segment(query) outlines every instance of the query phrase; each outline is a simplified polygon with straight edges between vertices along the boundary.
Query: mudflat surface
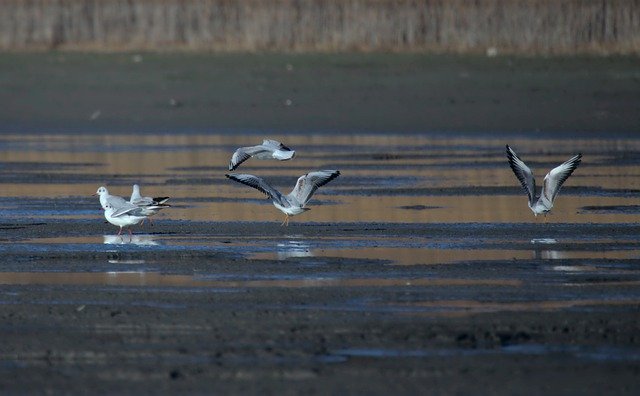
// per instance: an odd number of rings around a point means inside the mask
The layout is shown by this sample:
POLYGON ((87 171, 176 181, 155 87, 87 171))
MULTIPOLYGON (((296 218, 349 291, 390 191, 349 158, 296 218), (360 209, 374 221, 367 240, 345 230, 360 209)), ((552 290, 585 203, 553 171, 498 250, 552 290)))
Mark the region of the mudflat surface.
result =
POLYGON ((599 258, 599 250, 638 249, 637 225, 593 225, 580 228, 582 243, 538 246, 526 239, 542 234, 560 238, 574 231, 576 226, 533 224, 394 224, 390 223, 296 224, 285 230, 276 223, 226 223, 157 221, 152 233, 116 240, 79 243, 86 235, 100 235, 105 226, 100 221, 2 222, 2 234, 14 242, 2 244, 2 362, 0 379, 3 388, 17 393, 45 391, 139 393, 175 392, 272 393, 418 393, 427 387, 434 393, 474 393, 529 394, 533 393, 636 394, 639 385, 640 349, 638 336, 640 276, 637 259, 555 258, 553 252, 572 251, 599 258), (344 246, 365 237, 373 244, 405 247, 413 243, 430 245, 433 238, 457 242, 458 248, 512 250, 525 253, 529 259, 467 260, 445 264, 427 263, 431 258, 416 251, 415 265, 398 265, 389 260, 314 256, 300 244, 287 247, 292 233, 311 246, 326 240, 344 246), (604 245, 589 243, 614 234, 633 242, 604 245), (254 258, 249 251, 262 250, 283 253, 281 258, 254 258), (185 235, 194 247, 171 246, 170 237, 185 235))
MULTIPOLYGON (((639 236, 640 142, 627 127, 636 125, 628 106, 638 103, 636 81, 627 60, 533 60, 516 64, 513 90, 499 87, 506 73, 490 64, 508 59, 453 60, 399 57, 390 63, 345 55, 327 67, 326 58, 255 56, 257 66, 218 64, 217 57, 184 55, 145 55, 137 62, 130 55, 41 54, 1 55, 2 84, 17 100, 9 102, 4 89, 0 146, 0 386, 4 393, 69 393, 398 394, 434 393, 439 394, 638 394, 640 390, 640 240, 639 236), (297 151, 295 160, 284 162, 249 160, 236 171, 260 175, 286 194, 299 176, 313 169, 340 169, 341 176, 317 191, 304 214, 292 218, 289 227, 280 226, 283 216, 260 192, 224 178, 234 148, 258 143, 264 137, 278 138, 297 151), (510 144, 535 172, 540 185, 545 172, 580 151, 583 163, 567 181, 547 218, 532 216, 526 197, 506 162, 504 144, 510 144), (170 207, 122 238, 104 219, 97 198, 89 196, 104 184, 112 194, 128 197, 133 183, 141 184, 143 195, 170 196, 170 207), (423 133, 428 118, 417 111, 405 118, 394 104, 409 91, 418 95, 400 106, 416 110, 434 93, 414 82, 431 75, 421 62, 440 64, 440 76, 451 76, 456 96, 476 95, 476 113, 454 111, 455 102, 433 111, 441 125, 458 122, 442 131, 461 129, 463 133, 423 133), (304 59, 311 73, 298 80, 356 100, 353 109, 305 91, 314 105, 294 114, 271 95, 279 78, 306 69, 290 59, 304 59), (558 114, 546 111, 540 98, 515 88, 530 85, 529 73, 548 89, 539 94, 550 99, 567 80, 567 93, 589 92, 602 80, 611 95, 570 95, 575 101, 557 101, 558 114), (534 117, 543 114, 557 124, 584 125, 584 131, 512 135, 504 131, 535 131, 534 117), (505 104, 526 117, 511 121, 490 104, 495 95, 514 95, 505 104), (617 116, 600 121, 584 105, 588 96, 617 116), (251 76, 271 87, 253 109, 245 99, 254 98, 251 76), (172 106, 163 91, 185 86, 181 105, 172 106), (470 83, 480 71, 497 84, 470 83), (335 123, 351 133, 316 132, 335 123), (322 82, 320 65, 341 78, 322 82), (210 80, 209 68, 231 74, 210 80), (191 64, 188 73, 173 75, 171 70, 191 64), (518 126, 494 131, 494 122, 518 126), (388 128, 415 133, 382 133, 388 128), (469 78, 459 75, 457 68, 469 70, 469 78), (270 128, 292 128, 282 135, 270 128), (156 66, 144 72, 137 67, 150 64, 156 66)), ((450 85, 435 76, 432 84, 450 85)))
POLYGON ((640 77, 637 57, 596 57, 548 58, 421 55, 417 54, 337 54, 333 55, 215 54, 176 53, 172 54, 135 53, 121 54, 52 53, 0 54, 0 126, 3 132, 89 131, 98 129, 106 133, 125 132, 225 132, 243 133, 249 130, 263 132, 347 132, 374 133, 474 132, 497 133, 529 132, 558 134, 564 132, 634 134, 640 124, 640 77))

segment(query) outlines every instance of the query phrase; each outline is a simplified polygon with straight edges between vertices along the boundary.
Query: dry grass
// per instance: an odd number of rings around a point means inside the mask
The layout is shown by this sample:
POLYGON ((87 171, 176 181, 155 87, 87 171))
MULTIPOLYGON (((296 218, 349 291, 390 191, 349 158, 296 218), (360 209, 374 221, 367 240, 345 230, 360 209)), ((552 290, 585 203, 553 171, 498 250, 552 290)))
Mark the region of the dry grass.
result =
POLYGON ((640 54, 640 0, 2 0, 0 4, 0 49, 11 50, 60 48, 65 49, 119 50, 128 49, 181 49, 235 51, 393 51, 484 52, 491 47, 500 52, 531 54, 575 54, 579 53, 640 54))

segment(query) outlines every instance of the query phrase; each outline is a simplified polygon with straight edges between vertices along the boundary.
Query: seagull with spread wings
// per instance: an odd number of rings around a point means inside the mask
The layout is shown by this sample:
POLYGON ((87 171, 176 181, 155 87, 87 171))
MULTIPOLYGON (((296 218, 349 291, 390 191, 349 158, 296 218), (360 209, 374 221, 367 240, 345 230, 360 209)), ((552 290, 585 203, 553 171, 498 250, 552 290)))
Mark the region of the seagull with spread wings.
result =
POLYGON ((254 146, 238 148, 234 153, 230 161, 229 166, 230 171, 234 170, 242 163, 252 157, 259 159, 276 159, 281 161, 293 159, 296 152, 278 141, 269 139, 264 139, 262 144, 254 146))
POLYGON ((230 179, 257 189, 269 197, 275 206, 286 215, 282 225, 288 225, 289 221, 289 217, 302 213, 310 209, 305 206, 317 189, 322 186, 337 178, 341 173, 337 170, 323 170, 319 171, 311 172, 299 177, 295 186, 291 192, 287 195, 282 194, 260 177, 248 174, 227 174, 226 177, 230 179))
POLYGON ((509 164, 515 175, 528 195, 529 200, 528 205, 536 217, 539 214, 545 214, 551 210, 555 199, 561 187, 576 168, 580 165, 582 157, 581 153, 574 156, 562 164, 554 168, 545 176, 543 186, 540 195, 536 197, 536 185, 534 176, 532 171, 517 155, 507 144, 506 151, 509 164))

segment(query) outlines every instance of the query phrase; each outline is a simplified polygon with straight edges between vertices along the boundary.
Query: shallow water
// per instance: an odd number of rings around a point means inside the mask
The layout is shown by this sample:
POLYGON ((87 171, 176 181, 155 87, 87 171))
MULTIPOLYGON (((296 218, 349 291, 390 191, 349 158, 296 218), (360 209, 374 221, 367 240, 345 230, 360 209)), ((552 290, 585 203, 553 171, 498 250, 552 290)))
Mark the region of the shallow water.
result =
MULTIPOLYGON (((1 243, 0 250, 7 252, 54 251, 187 250, 216 251, 256 260, 290 260, 318 258, 366 259, 401 265, 517 260, 637 259, 640 255, 637 238, 616 240, 615 235, 581 236, 580 224, 638 223, 640 211, 634 210, 640 188, 640 139, 541 140, 515 139, 508 142, 534 170, 540 185, 545 172, 578 151, 584 154, 583 163, 566 183, 549 217, 534 217, 527 206, 526 197, 507 164, 504 153, 505 140, 488 138, 381 135, 293 135, 277 137, 298 151, 295 160, 284 162, 248 160, 237 171, 260 175, 286 193, 293 186, 298 176, 314 169, 340 169, 342 176, 318 190, 309 206, 311 210, 290 220, 296 224, 342 224, 357 228, 361 222, 380 224, 416 223, 468 224, 479 229, 459 240, 433 235, 357 237, 322 237, 299 234, 269 237, 246 236, 223 242, 224 237, 208 235, 155 234, 151 226, 135 229, 134 236, 115 237, 115 227, 105 223, 101 233, 81 237, 61 235, 1 243), (514 223, 537 225, 542 232, 534 238, 519 238, 506 232, 503 238, 483 238, 482 223, 491 228, 514 223), (543 230, 556 224, 575 224, 575 233, 561 238, 548 237, 543 230)), ((260 135, 94 135, 7 135, 0 138, 0 206, 3 222, 84 220, 104 223, 97 198, 90 197, 100 185, 107 185, 112 194, 129 196, 132 183, 140 183, 144 195, 171 196, 172 207, 155 216, 156 223, 204 221, 221 228, 225 222, 272 223, 275 227, 284 217, 260 192, 226 179, 228 160, 235 147, 260 143, 260 135)), ((129 284, 131 277, 110 277, 108 263, 95 263, 104 280, 87 276, 86 283, 129 284)), ((164 279, 146 274, 143 284, 164 284, 164 279)), ((169 284, 199 286, 198 281, 168 280, 169 284)), ((16 278, 28 283, 27 277, 7 277, 4 283, 16 278)), ((4 230, 7 242, 11 240, 11 230, 4 230)), ((46 282, 46 272, 34 282, 46 282)))

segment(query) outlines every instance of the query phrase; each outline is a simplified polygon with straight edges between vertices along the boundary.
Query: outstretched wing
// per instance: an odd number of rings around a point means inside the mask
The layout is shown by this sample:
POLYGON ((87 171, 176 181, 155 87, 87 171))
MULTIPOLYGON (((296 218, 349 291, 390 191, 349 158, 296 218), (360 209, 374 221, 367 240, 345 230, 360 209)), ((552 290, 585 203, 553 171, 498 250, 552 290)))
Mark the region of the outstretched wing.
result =
POLYGON ((544 177, 544 183, 541 195, 546 197, 551 203, 554 200, 563 184, 577 167, 579 166, 581 162, 582 154, 580 153, 552 170, 544 177))
POLYGON ((265 146, 272 148, 275 150, 292 151, 290 148, 286 146, 282 143, 276 140, 268 139, 264 139, 262 145, 265 146))
POLYGON ((260 191, 266 195, 273 200, 279 203, 282 201, 282 194, 274 188, 261 178, 253 175, 247 174, 226 174, 225 176, 230 179, 254 188, 260 191))
POLYGON ((536 186, 533 173, 530 169, 507 144, 506 146, 506 150, 508 161, 512 170, 520 182, 522 186, 528 195, 530 205, 534 205, 536 186))
POLYGON ((303 205, 307 203, 318 188, 328 183, 336 178, 340 175, 340 171, 336 170, 320 170, 322 171, 311 172, 304 175, 299 178, 293 190, 289 195, 294 198, 303 205))
POLYGON ((235 170, 239 165, 247 160, 253 156, 262 153, 269 153, 273 151, 262 145, 247 147, 242 147, 237 149, 232 156, 229 165, 229 170, 235 170))

